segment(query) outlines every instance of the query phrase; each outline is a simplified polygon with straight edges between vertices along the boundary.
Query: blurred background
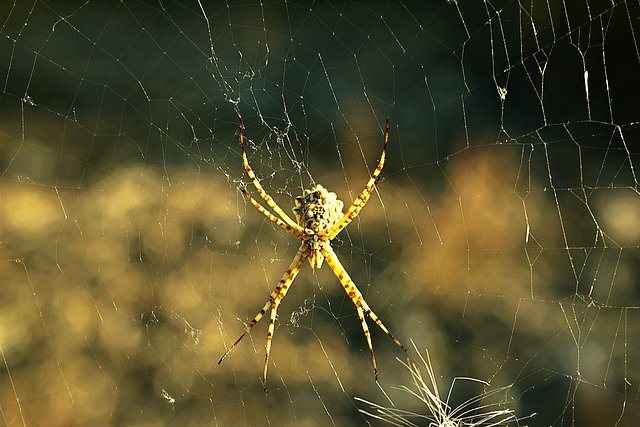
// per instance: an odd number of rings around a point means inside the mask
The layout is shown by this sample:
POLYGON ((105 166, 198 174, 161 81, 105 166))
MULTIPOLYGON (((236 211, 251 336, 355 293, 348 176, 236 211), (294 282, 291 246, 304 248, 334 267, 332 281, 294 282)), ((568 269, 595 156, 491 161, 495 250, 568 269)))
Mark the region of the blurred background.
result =
POLYGON ((452 409, 480 393, 488 397, 472 405, 512 410, 521 425, 630 426, 640 422, 640 294, 639 99, 640 93, 639 5, 624 1, 461 1, 287 2, 9 0, 0 5, 0 412, 5 425, 382 425, 358 410, 370 409, 355 397, 427 416, 427 405, 395 387, 411 385, 411 376, 401 362, 428 348, 443 400, 455 377, 473 377, 487 383, 453 387, 448 404, 452 409), (355 309, 328 267, 316 271, 305 265, 280 308, 271 354, 266 394, 260 381, 268 320, 261 321, 219 366, 218 359, 260 309, 293 258, 299 243, 246 203, 236 187, 246 184, 238 142, 238 120, 245 120, 248 156, 262 184, 287 213, 302 190, 320 182, 347 204, 358 195, 377 162, 383 140, 385 116, 391 120, 389 153, 378 189, 358 218, 332 243, 336 253, 376 314, 410 350, 405 355, 370 321, 380 383, 374 382, 369 353, 355 309))

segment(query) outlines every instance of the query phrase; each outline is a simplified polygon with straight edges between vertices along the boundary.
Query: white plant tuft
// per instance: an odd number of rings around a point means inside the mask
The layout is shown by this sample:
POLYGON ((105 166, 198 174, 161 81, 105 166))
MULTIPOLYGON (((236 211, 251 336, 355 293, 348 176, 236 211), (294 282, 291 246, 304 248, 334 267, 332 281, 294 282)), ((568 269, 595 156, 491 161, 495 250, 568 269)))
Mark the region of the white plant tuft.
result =
POLYGON ((507 394, 511 386, 489 389, 490 383, 478 379, 467 377, 458 377, 454 378, 444 400, 441 397, 428 350, 425 350, 425 358, 411 341, 420 358, 421 366, 409 358, 406 363, 398 359, 409 371, 411 375, 411 386, 398 386, 397 388, 418 399, 425 405, 426 411, 422 414, 396 408, 392 401, 390 407, 380 405, 361 398, 354 398, 369 407, 365 409, 360 407, 359 411, 367 416, 384 421, 395 426, 410 427, 416 426, 443 427, 474 427, 478 426, 489 427, 513 425, 519 425, 519 421, 525 419, 516 417, 514 410, 506 407, 507 394), (461 381, 479 383, 485 386, 486 391, 465 401, 456 407, 452 407, 449 402, 456 385, 461 381), (491 397, 505 393, 505 399, 500 402, 487 402, 491 397), (422 374, 425 369, 426 376, 422 374))

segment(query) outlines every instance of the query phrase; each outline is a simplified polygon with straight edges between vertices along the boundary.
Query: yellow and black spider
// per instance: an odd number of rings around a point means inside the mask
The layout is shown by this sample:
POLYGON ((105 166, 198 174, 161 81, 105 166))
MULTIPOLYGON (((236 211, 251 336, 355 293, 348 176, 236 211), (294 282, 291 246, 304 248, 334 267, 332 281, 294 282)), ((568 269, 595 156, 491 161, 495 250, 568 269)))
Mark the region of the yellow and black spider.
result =
POLYGON ((371 177, 364 188, 344 214, 342 210, 344 205, 334 192, 330 192, 321 185, 317 184, 295 200, 296 206, 292 209, 297 221, 293 221, 264 190, 252 169, 247 158, 245 147, 244 126, 241 119, 239 125, 239 136, 244 168, 260 196, 278 216, 271 213, 257 201, 243 187, 241 190, 245 198, 271 221, 301 240, 301 245, 291 264, 261 310, 246 327, 241 335, 219 360, 218 365, 259 321, 267 311, 271 307, 270 320, 265 347, 266 352, 262 382, 265 388, 269 357, 278 307, 283 299, 305 260, 308 260, 312 268, 320 268, 325 260, 337 277, 356 308, 371 355, 375 379, 377 380, 377 365, 365 316, 369 316, 396 344, 406 351, 405 347, 389 331, 377 315, 373 312, 356 286, 338 259, 330 243, 359 213, 369 199, 379 178, 385 160, 389 137, 389 123, 388 118, 385 123, 385 132, 383 149, 377 165, 371 177))

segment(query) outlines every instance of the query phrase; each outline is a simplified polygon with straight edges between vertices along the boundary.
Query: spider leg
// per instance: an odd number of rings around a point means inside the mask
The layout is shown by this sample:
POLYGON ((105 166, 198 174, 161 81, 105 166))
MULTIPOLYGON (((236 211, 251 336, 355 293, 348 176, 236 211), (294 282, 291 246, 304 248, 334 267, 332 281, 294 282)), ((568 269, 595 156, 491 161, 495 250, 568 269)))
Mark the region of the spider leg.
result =
POLYGON ((233 349, 251 330, 261 319, 271 306, 271 311, 270 322, 267 335, 267 339, 265 347, 266 351, 265 364, 263 374, 263 386, 266 386, 266 377, 269 357, 275 322, 277 314, 277 309, 280 303, 285 296, 289 288, 299 271, 303 263, 308 256, 308 251, 304 243, 298 251, 294 259, 277 286, 273 291, 263 307, 249 324, 248 323, 241 335, 223 355, 218 362, 220 365, 224 359, 233 349))
POLYGON ((258 211, 262 213, 271 221, 277 225, 283 228, 295 236, 299 238, 306 232, 301 232, 297 229, 292 227, 274 215, 266 209, 248 193, 246 189, 240 187, 240 190, 243 194, 246 200, 250 202, 258 211))
POLYGON ((383 168, 386 156, 389 137, 389 121, 387 117, 385 124, 385 132, 383 148, 380 157, 379 161, 369 180, 362 191, 357 197, 340 220, 329 229, 328 234, 330 240, 334 238, 343 229, 357 216, 369 199, 373 192, 375 186, 379 179, 380 174, 383 168))
POLYGON ((245 171, 251 180, 258 193, 265 201, 282 219, 288 225, 293 229, 297 230, 300 233, 304 233, 304 229, 289 217, 279 206, 271 196, 270 197, 261 185, 248 161, 245 148, 244 127, 242 119, 239 120, 239 136, 241 148, 241 153, 245 171))
POLYGON ((368 327, 365 320, 365 315, 371 318, 389 337, 392 341, 406 352, 407 350, 399 340, 393 336, 377 315, 369 307, 362 294, 358 289, 340 262, 331 246, 328 244, 321 249, 321 251, 327 263, 330 267, 341 283, 346 293, 351 299, 357 310, 362 326, 364 334, 367 340, 372 359, 375 379, 377 380, 377 366, 368 327))

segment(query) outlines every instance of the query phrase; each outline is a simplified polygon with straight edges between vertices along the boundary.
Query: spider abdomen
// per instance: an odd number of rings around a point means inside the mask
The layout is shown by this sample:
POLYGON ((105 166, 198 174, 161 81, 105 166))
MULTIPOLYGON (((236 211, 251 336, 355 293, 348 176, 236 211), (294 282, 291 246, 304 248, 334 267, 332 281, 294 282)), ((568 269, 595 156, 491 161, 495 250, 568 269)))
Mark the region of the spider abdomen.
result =
POLYGON ((295 201, 296 205, 293 209, 293 212, 299 225, 306 229, 310 229, 317 233, 330 228, 342 218, 343 214, 342 210, 344 205, 334 192, 330 192, 319 183, 309 190, 304 190, 304 195, 296 197, 295 201))
POLYGON ((324 258, 321 252, 324 245, 327 244, 327 234, 321 232, 329 229, 343 217, 343 202, 339 200, 334 192, 330 192, 321 185, 317 184, 309 190, 304 190, 304 194, 295 198, 296 205, 293 209, 298 224, 305 229, 311 229, 314 233, 304 240, 309 248, 310 253, 308 259, 312 268, 321 268, 324 258))

